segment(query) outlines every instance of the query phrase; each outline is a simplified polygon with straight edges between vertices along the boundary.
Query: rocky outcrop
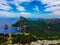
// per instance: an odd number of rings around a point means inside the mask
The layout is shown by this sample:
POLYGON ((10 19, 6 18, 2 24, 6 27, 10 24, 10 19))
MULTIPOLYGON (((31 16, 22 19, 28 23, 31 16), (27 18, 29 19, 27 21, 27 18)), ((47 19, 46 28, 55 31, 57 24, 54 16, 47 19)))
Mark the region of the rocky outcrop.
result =
POLYGON ((22 27, 24 25, 28 25, 29 24, 29 20, 21 16, 20 18, 16 23, 12 24, 12 27, 16 27, 21 26, 22 27))

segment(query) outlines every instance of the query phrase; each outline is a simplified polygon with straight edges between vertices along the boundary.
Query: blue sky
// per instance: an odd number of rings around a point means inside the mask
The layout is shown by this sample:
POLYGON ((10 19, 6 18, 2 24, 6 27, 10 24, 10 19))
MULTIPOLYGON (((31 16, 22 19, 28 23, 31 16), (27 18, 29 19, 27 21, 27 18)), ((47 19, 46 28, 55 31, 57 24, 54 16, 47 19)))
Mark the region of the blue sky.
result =
POLYGON ((0 17, 4 17, 17 18, 21 16, 31 18, 60 18, 60 0, 0 0, 0 17))

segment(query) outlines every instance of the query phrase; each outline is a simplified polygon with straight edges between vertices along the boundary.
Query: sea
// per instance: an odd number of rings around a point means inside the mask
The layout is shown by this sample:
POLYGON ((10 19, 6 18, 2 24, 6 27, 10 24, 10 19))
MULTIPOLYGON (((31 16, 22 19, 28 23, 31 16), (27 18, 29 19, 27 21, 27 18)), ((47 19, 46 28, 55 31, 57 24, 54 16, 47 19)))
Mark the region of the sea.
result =
POLYGON ((19 18, 0 18, 0 33, 8 34, 9 33, 20 33, 21 31, 16 28, 12 28, 11 25, 15 23, 18 19, 19 18), (8 29, 4 29, 4 25, 7 24, 8 25, 8 29))
MULTIPOLYGON (((20 33, 21 31, 22 30, 18 30, 17 28, 12 28, 11 25, 15 23, 20 19, 18 18, 0 18, 0 33, 6 33, 4 34, 13 33, 20 33), (4 29, 4 25, 7 24, 8 25, 8 29, 4 29)), ((36 20, 36 18, 31 18, 31 20, 36 20)))

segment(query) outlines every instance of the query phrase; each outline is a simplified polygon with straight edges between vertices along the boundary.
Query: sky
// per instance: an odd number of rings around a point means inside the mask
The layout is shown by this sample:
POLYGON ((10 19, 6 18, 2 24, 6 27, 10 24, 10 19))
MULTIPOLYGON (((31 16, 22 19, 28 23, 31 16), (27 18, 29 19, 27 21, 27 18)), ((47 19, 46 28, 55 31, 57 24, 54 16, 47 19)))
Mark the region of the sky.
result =
POLYGON ((60 0, 0 0, 0 19, 1 17, 5 18, 3 17, 7 17, 10 18, 8 17, 13 18, 19 18, 21 16, 29 18, 60 18, 60 0))

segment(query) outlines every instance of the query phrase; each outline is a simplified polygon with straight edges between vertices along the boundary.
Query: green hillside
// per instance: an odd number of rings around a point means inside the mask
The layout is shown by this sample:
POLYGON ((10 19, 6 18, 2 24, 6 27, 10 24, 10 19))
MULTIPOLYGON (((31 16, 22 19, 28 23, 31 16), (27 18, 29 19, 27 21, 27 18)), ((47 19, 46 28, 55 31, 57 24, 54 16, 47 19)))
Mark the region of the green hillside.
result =
MULTIPOLYGON (((22 19, 25 20, 23 22, 25 21, 27 24, 25 24, 23 23, 22 28, 23 28, 23 25, 26 25, 25 32, 27 32, 27 33, 31 33, 31 34, 35 35, 40 38, 39 39, 60 39, 60 20, 57 19, 57 20, 53 20, 53 19, 52 20, 51 19, 49 20, 48 18, 47 20, 34 20, 34 21, 33 20, 28 20, 28 21, 26 19, 22 19)), ((12 27, 18 27, 17 23, 18 24, 18 22, 19 22, 19 25, 21 23, 20 20, 19 21, 12 25, 12 27), (16 25, 17 25, 17 26, 16 25)), ((22 30, 23 30, 23 29, 22 30)))

